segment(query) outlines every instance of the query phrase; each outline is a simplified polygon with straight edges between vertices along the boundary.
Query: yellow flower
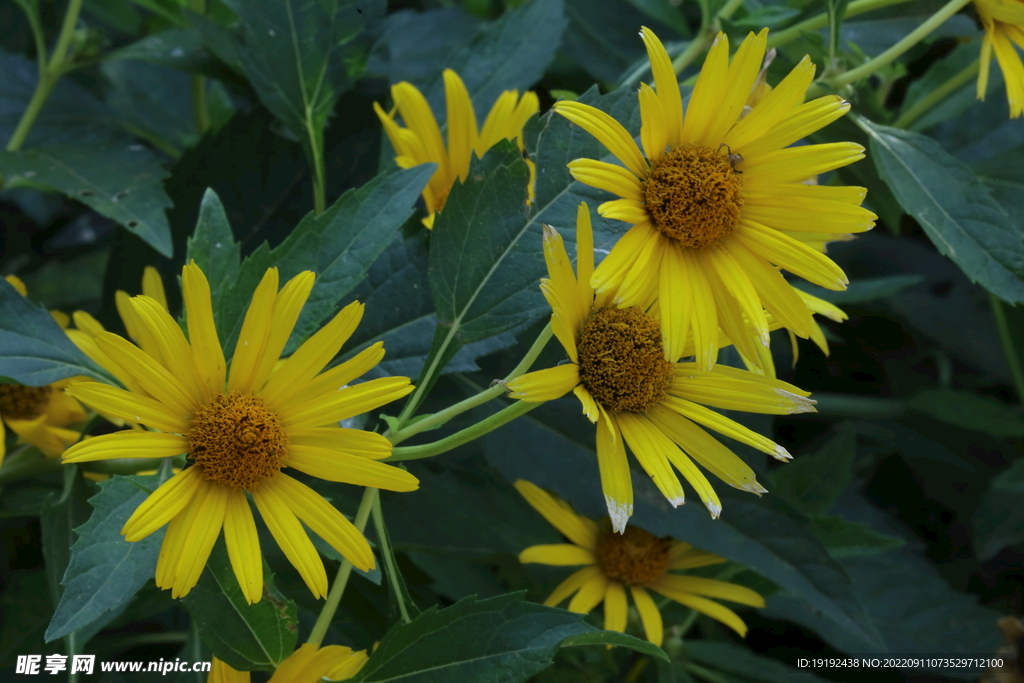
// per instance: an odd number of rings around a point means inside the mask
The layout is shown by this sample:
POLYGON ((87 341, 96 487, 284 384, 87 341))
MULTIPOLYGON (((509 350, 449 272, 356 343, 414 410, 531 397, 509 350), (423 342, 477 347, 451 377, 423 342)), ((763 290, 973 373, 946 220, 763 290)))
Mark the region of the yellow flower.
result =
POLYGON ((280 470, 288 467, 322 479, 399 491, 416 490, 419 481, 408 472, 377 461, 391 455, 391 444, 381 435, 337 426, 338 422, 398 399, 413 390, 407 377, 387 377, 345 387, 379 363, 384 353, 379 342, 344 363, 321 373, 358 325, 364 309, 357 301, 344 308, 271 374, 313 285, 314 275, 308 271, 295 276, 278 292, 278 269, 270 268, 255 291, 241 328, 229 374, 215 328, 208 281, 198 265, 183 267, 182 282, 189 340, 159 301, 142 295, 128 300, 149 353, 113 333, 99 332, 93 342, 107 359, 116 358, 118 369, 146 393, 91 382, 75 384, 68 391, 98 411, 156 431, 125 431, 96 437, 75 445, 64 454, 64 462, 83 462, 131 456, 158 458, 187 453, 191 465, 167 481, 142 503, 121 530, 128 541, 138 541, 168 524, 156 569, 156 583, 177 598, 188 593, 196 583, 222 527, 229 559, 248 602, 262 598, 262 562, 254 519, 246 496, 249 492, 271 533, 316 597, 327 595, 325 568, 302 523, 363 571, 375 566, 372 551, 361 533, 319 494, 280 470))
POLYGON ((812 313, 778 270, 782 268, 831 290, 843 290, 848 280, 836 263, 793 236, 802 233, 854 233, 871 229, 877 216, 859 206, 867 193, 863 188, 808 185, 805 180, 864 158, 863 147, 852 142, 789 147, 848 112, 849 104, 834 95, 803 103, 804 95, 813 78, 815 67, 806 56, 790 74, 743 115, 765 53, 767 31, 747 37, 730 63, 728 39, 720 33, 710 51, 692 93, 685 118, 678 84, 665 48, 648 28, 641 32, 651 62, 657 91, 642 83, 639 90, 642 152, 624 127, 607 113, 578 102, 556 102, 555 110, 596 137, 624 166, 590 159, 576 159, 568 165, 575 179, 621 197, 600 205, 599 214, 633 224, 593 274, 592 285, 620 305, 647 307, 658 297, 662 312, 666 359, 678 360, 690 334, 694 335, 698 367, 709 371, 716 359, 719 327, 747 358, 757 358, 756 343, 767 346, 769 329, 763 310, 803 338, 813 334, 812 313))
POLYGON ((975 5, 985 31, 982 44, 980 59, 980 70, 977 85, 977 98, 984 101, 988 81, 993 50, 1002 71, 1005 81, 1010 112, 1010 118, 1017 118, 1024 115, 1024 63, 1013 45, 1024 49, 1024 0, 975 0, 975 5))
POLYGON ((527 481, 519 480, 514 485, 532 506, 572 543, 531 546, 519 555, 521 563, 537 563, 555 566, 584 566, 560 584, 543 604, 554 607, 572 595, 568 610, 586 614, 604 602, 604 630, 625 632, 628 611, 626 590, 628 586, 648 640, 658 646, 663 641, 663 625, 660 611, 646 589, 651 589, 676 602, 719 621, 745 636, 748 628, 736 613, 709 598, 716 598, 754 607, 764 607, 765 603, 761 595, 743 586, 713 579, 673 574, 671 570, 691 569, 726 562, 722 557, 695 549, 689 544, 669 538, 659 538, 639 527, 627 526, 622 534, 614 533, 607 523, 600 525, 591 519, 577 515, 568 504, 527 481))
MULTIPOLYGON (((429 215, 421 221, 427 228, 432 228, 436 213, 441 211, 456 180, 466 181, 473 151, 479 159, 492 147, 503 139, 515 139, 523 151, 522 129, 529 118, 539 110, 539 102, 535 93, 526 91, 520 99, 517 91, 504 91, 491 108, 482 128, 478 130, 473 105, 462 79, 453 71, 447 68, 443 73, 446 99, 447 149, 440 129, 427 101, 417 88, 408 82, 399 82, 390 89, 395 108, 387 114, 379 104, 374 103, 375 110, 396 153, 396 163, 402 168, 409 168, 425 163, 437 163, 438 167, 422 193, 429 215), (401 127, 395 120, 396 112, 400 114, 406 127, 401 127)), ((530 197, 532 201, 534 169, 532 162, 526 159, 530 170, 530 197)))
MULTIPOLYGON (((319 648, 309 643, 303 645, 285 659, 277 668, 269 683, 318 683, 323 678, 336 681, 349 679, 359 672, 369 658, 365 651, 354 651, 347 647, 334 645, 319 648)), ((250 672, 237 671, 214 656, 207 683, 250 683, 250 672)))
MULTIPOLYGON (((86 414, 79 402, 62 390, 76 379, 71 378, 47 385, 38 387, 10 384, 0 384, 0 464, 5 456, 5 425, 22 440, 37 447, 46 455, 54 458, 60 456, 68 446, 79 439, 79 432, 65 427, 85 420, 86 414)), ((9 275, 4 279, 24 297, 27 292, 24 284, 17 276, 9 275)), ((62 313, 55 311, 50 313, 60 324, 62 313)))
POLYGON ((657 319, 640 308, 610 306, 605 295, 595 296, 590 277, 593 270, 593 236, 588 208, 580 204, 576 228, 578 277, 574 273, 560 235, 547 225, 544 229, 544 253, 549 276, 540 287, 552 309, 551 328, 569 356, 569 363, 523 375, 507 383, 512 397, 528 402, 552 401, 572 391, 582 404, 584 414, 596 425, 597 457, 605 499, 614 529, 622 533, 633 510, 633 495, 626 453, 627 445, 673 507, 684 502, 684 493, 673 466, 690 482, 714 518, 719 516, 722 503, 695 461, 733 487, 759 494, 765 492, 746 463, 697 425, 705 426, 784 461, 792 458, 783 447, 704 406, 769 414, 788 414, 815 411, 808 393, 788 383, 723 365, 705 372, 692 362, 670 363, 663 356, 661 327, 657 319))

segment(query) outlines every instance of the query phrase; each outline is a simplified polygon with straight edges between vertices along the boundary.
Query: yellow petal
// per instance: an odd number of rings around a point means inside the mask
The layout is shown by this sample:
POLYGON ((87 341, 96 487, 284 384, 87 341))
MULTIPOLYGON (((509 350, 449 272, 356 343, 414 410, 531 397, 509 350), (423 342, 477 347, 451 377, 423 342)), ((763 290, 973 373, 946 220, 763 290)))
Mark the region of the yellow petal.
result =
POLYGON ((577 283, 580 299, 584 308, 584 319, 590 312, 593 302, 594 294, 591 279, 594 269, 594 248, 592 226, 589 207, 585 202, 581 202, 577 209, 576 228, 577 262, 577 283))
POLYGON ((593 397, 582 384, 578 384, 573 390, 574 395, 579 399, 582 405, 584 413, 592 423, 596 423, 599 419, 600 411, 598 405, 593 397))
POLYGON ((131 299, 132 305, 143 324, 149 329, 164 361, 164 365, 180 383, 193 405, 198 405, 203 402, 205 393, 201 387, 190 347, 179 325, 156 300, 143 296, 131 299))
POLYGON ((124 292, 119 290, 115 294, 115 305, 129 336, 143 351, 151 356, 157 363, 164 364, 164 359, 150 330, 143 324, 131 302, 131 298, 124 292))
POLYGON ((674 508, 685 501, 683 489, 665 454, 666 449, 679 449, 666 437, 643 415, 634 413, 619 413, 615 417, 623 437, 640 464, 651 477, 658 488, 674 508))
POLYGON ((625 449, 625 443, 614 416, 602 411, 597 427, 596 442, 596 451, 601 479, 602 489, 613 530, 619 533, 624 533, 627 522, 633 513, 633 493, 630 470, 625 449))
MULTIPOLYGON (((641 83, 639 91, 639 102, 641 117, 641 142, 647 158, 652 164, 660 161, 665 152, 670 132, 667 118, 663 109, 663 105, 657 94, 645 83, 641 83)), ((635 197, 642 202, 644 197, 635 197)))
POLYGON ((522 400, 529 403, 543 402, 559 398, 570 392, 580 383, 579 366, 572 363, 561 365, 525 374, 508 382, 507 387, 510 391, 510 398, 522 400))
POLYGON ((173 476, 154 491, 135 511, 122 527, 121 532, 129 542, 134 542, 146 537, 168 523, 190 504, 199 488, 204 484, 200 467, 193 466, 184 470, 179 474, 173 476))
POLYGON ((760 594, 744 586, 719 580, 701 577, 667 574, 659 579, 661 586, 675 591, 693 593, 707 597, 727 600, 748 606, 759 607, 765 607, 765 600, 760 594))
POLYGON ((301 345, 270 378, 260 394, 267 404, 273 406, 290 398, 304 389, 304 385, 311 381, 338 352, 358 326, 364 312, 365 306, 356 300, 341 310, 325 325, 301 345))
POLYGON ((233 355, 228 383, 228 391, 253 392, 254 373, 259 365, 270 335, 278 286, 278 269, 274 267, 267 270, 256 289, 248 307, 233 355))
POLYGON ((584 184, 613 193, 620 197, 637 201, 644 201, 645 195, 643 186, 635 175, 621 166, 602 161, 581 158, 569 162, 568 167, 573 178, 584 184))
POLYGON ((263 589, 263 565, 256 525, 244 491, 238 488, 228 488, 224 524, 224 536, 229 559, 243 594, 249 605, 261 600, 263 589))
POLYGON ((567 566, 592 565, 596 563, 596 559, 592 551, 573 544, 551 544, 547 545, 537 545, 529 547, 522 551, 519 556, 519 561, 524 564, 531 563, 536 563, 554 566, 567 566))
POLYGON ((423 144, 428 160, 439 164, 437 176, 449 189, 454 179, 449 158, 435 117, 423 95, 409 82, 401 82, 391 87, 392 98, 406 126, 423 144))
POLYGON ((214 656, 212 659, 210 672, 208 677, 206 683, 250 683, 251 678, 249 672, 237 671, 214 656))
POLYGON ((585 584, 602 576, 599 568, 595 566, 589 566, 575 572, 562 582, 544 602, 546 606, 552 607, 557 605, 576 592, 585 584))
MULTIPOLYGON (((616 290, 615 299, 620 306, 636 306, 646 310, 656 298, 658 291, 658 267, 660 263, 660 252, 667 247, 668 240, 652 229, 646 234, 646 241, 636 255, 634 261, 620 285, 616 290)), ((650 225, 644 222, 640 225, 650 225)))
POLYGON ((652 235, 660 234, 648 223, 642 223, 633 226, 619 239, 605 258, 596 268, 591 278, 591 284, 599 292, 614 290, 618 287, 634 264, 637 256, 647 243, 652 235))
POLYGON ((291 408, 281 410, 282 425, 287 431, 300 430, 332 424, 379 407, 405 396, 414 389, 407 377, 385 377, 372 380, 327 394, 318 396, 311 400, 291 408))
POLYGON ((695 356, 700 367, 709 370, 716 364, 718 352, 719 326, 717 309, 710 283, 698 257, 687 250, 674 246, 682 258, 682 267, 680 271, 683 276, 686 289, 692 291, 691 324, 695 348, 695 356))
POLYGON ((165 290, 162 279, 158 271, 153 266, 145 266, 141 284, 143 295, 155 300, 165 311, 169 310, 165 290))
POLYGON ((117 358, 117 364, 130 374, 138 385, 176 415, 189 418, 195 411, 199 404, 182 383, 163 365, 124 338, 108 332, 102 332, 95 338, 95 342, 100 351, 110 358, 117 358))
POLYGON ((656 646, 660 646, 663 641, 663 622, 656 604, 649 594, 642 586, 631 586, 631 593, 643 626, 647 639, 656 646))
POLYGON ((320 495, 307 486, 284 474, 279 474, 272 480, 260 486, 258 490, 270 487, 270 492, 285 502, 295 515, 320 537, 356 567, 363 571, 368 571, 374 568, 375 564, 373 552, 362 533, 343 515, 320 495))
POLYGON ((322 561, 299 520, 293 512, 289 501, 275 490, 273 484, 288 475, 279 474, 273 479, 263 483, 251 492, 253 500, 269 530, 291 564, 295 567, 315 598, 325 597, 327 593, 327 577, 322 561))
POLYGON ((809 56, 805 56, 798 65, 746 116, 739 121, 723 138, 723 142, 737 153, 743 154, 745 145, 760 138, 793 109, 803 103, 806 91, 813 80, 816 68, 809 56))
POLYGON ((200 577, 223 525, 227 505, 228 487, 206 482, 204 486, 200 486, 190 504, 182 513, 187 516, 184 524, 189 530, 176 566, 172 595, 175 599, 187 595, 196 584, 200 577))
POLYGON ((684 120, 680 143, 685 144, 695 144, 707 146, 706 134, 717 114, 717 106, 725 97, 728 86, 728 77, 729 45, 727 36, 720 32, 716 37, 708 53, 690 97, 688 109, 684 120))
POLYGON ((699 373, 695 365, 690 363, 679 363, 676 367, 676 375, 669 388, 669 394, 705 405, 724 409, 769 414, 794 414, 814 411, 814 401, 808 398, 809 393, 799 389, 793 385, 742 370, 718 366, 710 373, 699 373))
POLYGON ((211 294, 208 281, 201 269, 193 262, 182 269, 182 290, 193 363, 204 390, 204 398, 207 402, 214 396, 224 391, 226 374, 226 362, 217 333, 212 309, 211 294))
POLYGON ((375 460, 379 460, 389 457, 392 453, 392 444, 383 435, 358 429, 335 427, 326 427, 288 432, 289 441, 292 446, 309 446, 333 449, 339 449, 351 454, 375 460))
POLYGON ((683 355, 689 337, 693 302, 693 289, 686 286, 688 278, 684 271, 688 265, 681 253, 681 249, 673 245, 662 251, 659 272, 659 297, 661 330, 666 359, 673 363, 683 355))
POLYGON ((27 296, 27 289, 23 281, 13 274, 11 275, 7 275, 4 279, 23 297, 27 296))
POLYGON ((589 313, 591 302, 582 300, 573 269, 561 235, 551 226, 543 225, 543 252, 549 276, 549 285, 563 310, 567 326, 574 332, 582 326, 584 320, 589 313))
POLYGON ((594 521, 576 514, 568 504, 552 495, 528 481, 519 480, 514 483, 516 488, 529 504, 551 524, 577 546, 591 550, 595 548, 598 530, 597 525, 594 521))
POLYGON ((624 632, 627 623, 628 609, 626 594, 623 585, 614 581, 608 581, 604 599, 604 630, 620 632, 624 632))
POLYGON ((705 249, 704 255, 723 283, 733 297, 754 331, 761 344, 766 347, 769 345, 769 331, 764 317, 763 310, 759 294, 751 283, 744 269, 735 260, 727 249, 705 249))
POLYGON ((67 388, 67 392, 84 403, 92 407, 99 412, 162 431, 181 434, 186 434, 191 427, 188 419, 172 411, 162 403, 156 400, 96 382, 82 382, 67 388))
POLYGON ((650 220, 650 215, 644 200, 625 199, 618 199, 605 202, 599 206, 598 210, 600 215, 610 219, 617 220, 632 224, 636 224, 650 220))
POLYGON ((756 165, 762 158, 770 153, 788 146, 823 128, 848 112, 851 105, 838 96, 829 94, 795 108, 764 135, 745 146, 741 153, 748 165, 756 165))
MULTIPOLYGON (((741 43, 731 61, 728 72, 725 91, 721 100, 715 101, 715 112, 704 134, 703 144, 710 147, 720 143, 728 131, 737 121, 748 99, 763 62, 766 48, 768 30, 764 29, 757 34, 750 33, 741 43)), ((693 104, 689 111, 693 113, 693 104)))
POLYGON ((119 458, 157 458, 170 457, 189 452, 189 443, 186 437, 175 434, 129 430, 95 437, 81 441, 64 452, 63 462, 68 463, 86 462, 119 458))
POLYGON ((745 272, 767 310, 787 328, 806 338, 813 330, 814 322, 809 309, 793 286, 788 283, 778 270, 735 240, 729 240, 724 246, 739 267, 745 272))
POLYGON ((446 99, 448 150, 453 175, 464 181, 468 175, 471 154, 476 145, 477 127, 473 105, 462 79, 452 69, 444 69, 443 78, 446 99))
POLYGON ((767 153, 757 158, 757 163, 745 163, 743 173, 744 186, 755 192, 761 184, 779 184, 797 182, 850 164, 864 158, 864 149, 860 144, 849 142, 839 142, 787 148, 767 153))
POLYGON ((293 278, 285 285, 275 299, 271 327, 264 350, 252 374, 251 383, 251 390, 256 393, 262 389, 279 359, 289 339, 303 307, 314 285, 315 277, 311 271, 304 271, 293 278))
POLYGON ((287 398, 274 398, 273 407, 282 414, 300 405, 331 396, 337 391, 375 367, 384 358, 383 342, 378 342, 360 352, 350 359, 318 375, 306 384, 294 386, 288 390, 287 398))
POLYGON ((560 101, 554 105, 553 110, 581 127, 596 138, 632 172, 640 178, 646 178, 648 170, 647 163, 632 137, 618 121, 608 114, 591 106, 577 102, 560 101))
POLYGON ((660 403, 675 412, 721 434, 764 452, 781 461, 788 461, 792 457, 786 449, 754 431, 704 406, 669 395, 665 397, 660 403))
POLYGON ((406 470, 363 457, 336 450, 314 446, 305 446, 292 443, 289 448, 289 452, 286 464, 310 475, 328 481, 339 482, 394 491, 408 492, 419 488, 419 480, 406 470))
POLYGON ((742 220, 732 236, 750 250, 778 266, 825 288, 840 291, 845 290, 849 281, 842 269, 826 256, 803 244, 776 231, 752 221, 742 220))
POLYGON ((716 620, 728 626, 737 632, 742 637, 746 637, 747 627, 740 617, 733 611, 711 600, 690 593, 677 591, 663 583, 664 579, 673 575, 665 575, 648 587, 679 603, 716 620))
POLYGON ((679 86, 673 66, 667 52, 658 37, 648 27, 642 27, 641 34, 651 66, 665 127, 664 139, 667 145, 674 148, 680 144, 682 138, 683 110, 679 86))
POLYGON ((570 601, 568 607, 569 611, 583 614, 587 614, 603 601, 605 595, 607 590, 608 580, 601 574, 587 579, 576 594, 570 601))
POLYGON ((775 195, 760 191, 748 195, 743 211, 743 218, 777 229, 803 233, 823 233, 834 239, 842 234, 863 232, 873 228, 877 217, 874 213, 855 204, 811 198, 795 197, 789 194, 775 195))

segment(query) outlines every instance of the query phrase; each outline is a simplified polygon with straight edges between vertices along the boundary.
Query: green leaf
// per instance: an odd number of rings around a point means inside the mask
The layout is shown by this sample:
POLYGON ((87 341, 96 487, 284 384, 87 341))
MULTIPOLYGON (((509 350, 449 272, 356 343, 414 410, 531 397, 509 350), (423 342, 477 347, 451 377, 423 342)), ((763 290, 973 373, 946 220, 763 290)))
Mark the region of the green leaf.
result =
MULTIPOLYGON (((555 652, 567 638, 591 634, 599 631, 582 620, 582 615, 522 601, 522 593, 512 593, 484 600, 467 598, 443 610, 430 609, 411 623, 394 627, 386 634, 363 669, 352 680, 356 683, 383 683, 392 681, 441 683, 471 681, 475 683, 518 683, 550 666, 555 652)), ((631 639, 608 636, 618 644, 642 647, 649 652, 651 646, 631 639)))
POLYGON ((264 589, 261 601, 248 605, 229 562, 223 539, 218 539, 198 583, 189 594, 181 599, 197 625, 202 641, 218 659, 241 671, 266 670, 274 668, 294 651, 297 639, 297 609, 295 603, 284 596, 275 588, 273 575, 264 562, 264 589))
POLYGON ((48 645, 44 644, 43 636, 49 615, 49 609, 41 608, 40 597, 47 593, 47 578, 44 571, 29 571, 21 569, 9 572, 5 579, 4 589, 0 594, 0 667, 14 667, 17 656, 29 653, 38 654, 48 654, 58 652, 65 652, 63 643, 48 645))
MULTIPOLYGON (((798 595, 836 627, 856 634, 859 639, 881 645, 877 632, 853 594, 850 579, 807 527, 807 519, 787 505, 780 496, 770 493, 760 498, 715 482, 715 489, 723 503, 721 518, 714 520, 690 492, 687 504, 674 508, 656 491, 648 476, 635 469, 632 480, 635 492, 634 515, 630 522, 658 536, 670 536, 744 565, 793 594, 798 595)), ((481 439, 487 459, 509 482, 522 478, 553 491, 575 507, 576 511, 597 520, 607 515, 593 446, 594 426, 587 421, 575 399, 562 399, 548 403, 481 439)))
POLYGON ((993 198, 1000 204, 1010 217, 1012 222, 1018 226, 1024 225, 1024 158, 1024 146, 1019 146, 991 159, 973 166, 979 178, 989 190, 993 198))
POLYGON ((339 96, 352 85, 359 70, 354 67, 357 51, 354 41, 368 23, 383 17, 386 9, 386 0, 234 0, 228 3, 238 16, 240 25, 240 41, 233 47, 241 68, 266 107, 273 112, 297 139, 301 140, 311 162, 323 153, 323 130, 339 96))
POLYGON ((848 485, 853 473, 853 465, 856 454, 856 432, 847 425, 841 425, 837 434, 815 453, 801 453, 791 462, 773 472, 771 478, 773 484, 772 493, 783 498, 792 506, 809 515, 822 514, 828 511, 848 485))
POLYGON ((943 150, 937 142, 925 136, 861 120, 861 125, 870 135, 871 155, 882 177, 905 210, 917 220, 940 252, 954 260, 967 276, 1004 300, 1014 304, 1024 302, 1024 236, 970 168, 943 150))
MULTIPOLYGON (((648 75, 650 66, 642 64, 646 60, 643 42, 638 35, 638 29, 649 21, 632 0, 627 3, 620 0, 565 0, 565 12, 568 22, 562 40, 562 51, 595 80, 612 83, 617 82, 630 67, 642 65, 648 75)), ((654 30, 670 49, 674 48, 672 31, 661 31, 656 24, 654 30)), ((683 16, 678 8, 668 8, 670 12, 683 16)), ((641 0, 645 4, 654 4, 647 0, 641 0)))
MULTIPOLYGON (((387 353, 383 361, 367 374, 367 378, 382 376, 399 376, 418 377, 431 349, 437 326, 428 277, 428 236, 417 230, 411 237, 399 235, 371 267, 366 277, 348 298, 361 301, 374 314, 365 316, 360 326, 353 334, 340 360, 344 360, 377 341, 383 341, 387 353)), ((515 344, 514 332, 507 333, 461 346, 445 367, 444 373, 479 371, 474 359, 515 344)))
POLYGON ((63 579, 64 593, 45 634, 47 642, 87 626, 128 604, 140 588, 153 577, 164 530, 160 530, 137 542, 129 543, 119 532, 135 510, 160 483, 160 475, 117 477, 99 484, 101 491, 89 500, 94 510, 87 523, 76 529, 78 539, 71 548, 71 558, 63 579))
POLYGON ((164 211, 172 203, 162 187, 162 179, 168 175, 156 159, 143 145, 117 143, 85 146, 55 145, 16 152, 0 151, 0 171, 4 176, 6 185, 12 187, 33 187, 59 191, 89 206, 101 214, 114 220, 141 238, 162 255, 170 257, 173 251, 169 227, 164 211))
POLYGON ((907 288, 917 285, 926 280, 923 275, 898 275, 870 278, 865 278, 851 281, 845 291, 833 291, 799 280, 793 283, 795 287, 817 297, 838 305, 847 305, 865 303, 887 298, 892 296, 907 288))
POLYGON ((1024 509, 1020 504, 1024 490, 1024 460, 1016 460, 1005 470, 992 479, 989 489, 983 496, 973 519, 978 557, 982 560, 989 560, 1004 548, 1021 543, 1024 539, 1024 509))
POLYGON ((55 259, 47 260, 36 270, 22 278, 32 298, 48 308, 69 307, 81 307, 85 304, 99 301, 102 295, 103 276, 108 264, 110 252, 106 249, 100 249, 68 261, 55 259))
POLYGON ((908 404, 914 409, 946 423, 964 428, 985 432, 997 438, 1018 438, 1024 436, 1024 419, 1020 412, 996 400, 969 393, 947 389, 928 389, 920 392, 908 400, 908 404))
POLYGON ((746 648, 732 643, 703 640, 686 640, 683 655, 687 661, 696 662, 713 671, 739 676, 745 681, 761 683, 825 683, 823 679, 808 671, 801 670, 774 659, 757 654, 746 648))
POLYGON ((874 531, 868 524, 850 521, 840 516, 818 516, 811 519, 811 530, 825 546, 832 557, 837 558, 865 555, 872 555, 888 551, 905 545, 905 540, 874 531))
POLYGON ((0 375, 30 386, 43 386, 72 376, 83 375, 110 384, 118 384, 112 377, 78 350, 48 312, 34 305, 0 277, 0 375))
POLYGON ((433 164, 425 164, 414 168, 376 177, 360 188, 348 191, 320 216, 309 213, 280 245, 272 250, 265 242, 243 262, 237 276, 224 297, 217 319, 218 333, 227 354, 231 354, 253 291, 269 267, 278 266, 282 283, 306 269, 317 273, 317 281, 301 314, 285 353, 289 353, 318 328, 323 319, 337 309, 337 303, 362 280, 373 262, 389 245, 400 227, 412 213, 415 202, 435 168, 433 164))
POLYGON ((187 242, 186 263, 190 263, 194 260, 206 276, 210 284, 212 305, 215 316, 223 313, 223 301, 229 287, 235 282, 240 266, 240 246, 235 240, 221 201, 216 192, 208 188, 203 197, 195 230, 187 242))
MULTIPOLYGON (((904 112, 967 67, 978 58, 978 49, 969 42, 957 46, 952 52, 932 64, 922 76, 911 81, 900 109, 904 112)), ((923 132, 941 122, 958 117, 966 110, 977 102, 975 78, 972 78, 959 89, 922 115, 909 126, 910 130, 923 132)), ((999 98, 997 91, 1003 87, 1001 70, 993 69, 990 74, 988 97, 999 98)))

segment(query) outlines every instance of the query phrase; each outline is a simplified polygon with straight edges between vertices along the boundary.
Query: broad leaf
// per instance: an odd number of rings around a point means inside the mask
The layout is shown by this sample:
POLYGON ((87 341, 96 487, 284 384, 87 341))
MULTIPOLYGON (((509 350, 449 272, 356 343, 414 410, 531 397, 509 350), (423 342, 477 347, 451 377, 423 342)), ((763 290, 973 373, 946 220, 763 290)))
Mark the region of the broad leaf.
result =
POLYGON ((240 265, 240 246, 235 240, 221 201, 216 192, 208 188, 203 197, 194 233, 187 241, 186 263, 194 261, 202 269, 210 284, 212 304, 215 315, 223 314, 223 300, 229 288, 235 281, 240 265))
POLYGON ((172 253, 170 229, 164 211, 172 204, 162 186, 162 181, 168 174, 144 146, 120 142, 93 146, 50 146, 14 152, 0 151, 0 167, 7 185, 13 187, 33 187, 59 191, 91 207, 99 213, 112 219, 140 237, 161 254, 169 257, 172 253))
MULTIPOLYGON (((778 660, 756 654, 746 647, 727 642, 720 642, 705 640, 687 640, 683 649, 684 666, 692 662, 712 671, 738 677, 746 682, 755 683, 824 683, 824 679, 807 670, 803 670, 778 660)), ((696 669, 690 672, 697 674, 696 669)))
POLYGON ((66 378, 80 375, 111 384, 117 384, 115 380, 78 350, 48 312, 34 305, 0 277, 0 376, 10 378, 20 383, 33 386, 42 386, 66 378))
MULTIPOLYGON (((870 623, 853 594, 850 579, 809 530, 806 519, 773 493, 759 497, 730 488, 716 479, 713 484, 724 505, 720 519, 714 520, 690 492, 687 504, 674 509, 654 487, 647 475, 634 468, 635 508, 631 522, 657 535, 676 538, 744 565, 807 601, 823 618, 869 642, 880 644, 874 625, 870 623)), ((576 399, 563 399, 549 403, 482 439, 487 458, 509 482, 524 478, 557 493, 582 513, 596 520, 607 515, 593 446, 594 426, 584 417, 576 399)))
POLYGON ((772 493, 783 498, 795 508, 809 515, 823 514, 829 510, 849 483, 853 473, 853 465, 856 454, 856 436, 854 430, 847 426, 841 426, 838 433, 815 453, 799 453, 792 462, 772 473, 772 493))
POLYGON ((240 66, 262 101, 302 143, 311 161, 323 153, 323 130, 339 96, 351 86, 358 74, 353 65, 360 61, 354 41, 368 23, 384 16, 386 8, 385 0, 235 0, 229 4, 239 17, 241 40, 233 49, 240 66))
POLYGON ((423 165, 415 168, 377 177, 359 189, 348 191, 320 216, 308 214, 282 243, 272 250, 265 242, 243 262, 231 287, 224 295, 217 322, 219 336, 228 355, 232 351, 253 292, 269 266, 279 267, 281 283, 307 269, 317 274, 317 281, 298 321, 286 354, 291 352, 302 341, 316 330, 325 317, 335 310, 339 301, 363 279, 372 263, 389 245, 400 227, 411 214, 416 200, 434 169, 434 165, 423 165))
POLYGON ((251 605, 247 603, 230 564, 223 540, 219 539, 196 586, 182 601, 194 620, 204 644, 208 646, 214 655, 237 670, 246 671, 272 669, 293 652, 297 639, 297 611, 295 603, 281 594, 274 585, 273 575, 264 562, 264 587, 262 599, 251 605))
POLYGON ((477 683, 514 683, 526 680, 552 663, 552 658, 562 643, 572 637, 596 638, 593 642, 636 646, 646 652, 652 652, 652 645, 632 638, 616 636, 594 637, 598 630, 583 621, 585 616, 522 601, 522 594, 513 593, 484 600, 468 598, 442 610, 430 609, 412 622, 392 628, 382 640, 363 669, 352 680, 357 683, 382 683, 401 680, 405 683, 460 683, 466 681, 477 683))
POLYGON ((850 521, 838 516, 818 516, 811 519, 810 527, 813 532, 826 547, 831 557, 836 558, 864 555, 873 555, 904 546, 906 542, 899 538, 874 531, 869 525, 850 521))
POLYGON ((871 138, 871 153, 880 174, 905 210, 917 220, 940 252, 954 260, 969 278, 1010 303, 1024 303, 1024 233, 1011 222, 1008 215, 969 168, 948 153, 935 140, 919 134, 861 121, 871 138))
POLYGON ((912 408, 946 423, 969 429, 982 431, 998 438, 1018 438, 1024 436, 1024 416, 1018 411, 992 398, 987 398, 970 393, 944 389, 928 389, 920 392, 907 401, 912 408))
POLYGON ((128 604, 140 588, 153 577, 164 530, 160 530, 137 542, 129 543, 119 532, 134 511, 160 483, 160 475, 117 477, 99 484, 101 491, 90 499, 94 511, 87 522, 76 530, 78 539, 71 548, 71 558, 63 579, 64 593, 46 632, 47 642, 87 626, 128 604))
POLYGON ((976 545, 979 558, 987 561, 1004 548, 1024 542, 1024 509, 1020 504, 1024 491, 1024 460, 1018 459, 1005 470, 992 479, 989 489, 983 496, 973 520, 976 536, 976 545))

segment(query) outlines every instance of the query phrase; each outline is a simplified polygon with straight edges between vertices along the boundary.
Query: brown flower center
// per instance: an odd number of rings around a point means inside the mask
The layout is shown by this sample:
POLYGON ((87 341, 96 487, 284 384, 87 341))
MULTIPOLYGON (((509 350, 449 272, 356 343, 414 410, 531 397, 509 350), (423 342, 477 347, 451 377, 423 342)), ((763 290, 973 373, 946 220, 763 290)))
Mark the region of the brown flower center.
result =
POLYGON ((202 468, 205 479, 237 488, 253 489, 265 480, 273 478, 282 467, 288 452, 289 442, 277 415, 268 409, 260 397, 231 391, 228 395, 219 395, 208 404, 199 409, 193 417, 187 438, 190 444, 190 459, 202 468))
POLYGON ((47 407, 52 390, 50 386, 35 387, 9 384, 1 384, 0 389, 0 415, 7 418, 18 420, 31 420, 43 414, 47 407))
POLYGON ((637 308, 601 309, 588 318, 581 331, 578 348, 581 382, 595 399, 607 409, 616 412, 641 412, 656 404, 664 397, 672 379, 674 366, 664 358, 660 323, 637 308))
POLYGON ((669 538, 659 538, 642 529, 627 525, 623 534, 614 533, 610 528, 604 529, 598 538, 596 550, 597 563, 604 576, 608 579, 630 585, 646 585, 652 583, 663 575, 669 566, 669 553, 671 542, 669 538))
POLYGON ((700 249, 713 246, 734 231, 743 205, 742 183, 740 176, 732 166, 739 161, 735 155, 705 147, 678 147, 668 153, 650 169, 646 184, 646 203, 656 228, 685 247, 700 249))

